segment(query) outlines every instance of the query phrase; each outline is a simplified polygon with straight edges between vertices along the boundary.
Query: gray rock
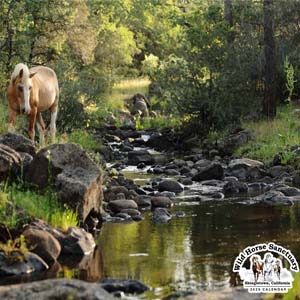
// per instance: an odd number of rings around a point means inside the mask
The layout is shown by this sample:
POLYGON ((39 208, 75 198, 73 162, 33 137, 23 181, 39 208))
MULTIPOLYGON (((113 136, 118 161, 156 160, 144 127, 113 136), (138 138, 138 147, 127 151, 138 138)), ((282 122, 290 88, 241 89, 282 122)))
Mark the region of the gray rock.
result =
MULTIPOLYGON (((0 276, 4 276, 21 275, 47 270, 49 268, 45 261, 37 255, 33 253, 29 252, 28 252, 24 254, 24 260, 20 259, 16 259, 16 262, 13 263, 8 260, 6 256, 2 253, 0 253, 0 276)), ((21 257, 19 253, 15 251, 14 255, 21 257)))
POLYGON ((148 290, 150 288, 138 280, 128 279, 123 280, 119 279, 114 279, 108 278, 101 281, 100 280, 101 285, 107 292, 111 293, 119 291, 123 292, 127 294, 139 294, 143 293, 148 290))
POLYGON ((58 234, 55 236, 61 244, 62 252, 64 254, 83 255, 87 255, 91 254, 94 250, 96 245, 93 236, 89 233, 84 230, 84 229, 75 227, 77 228, 69 228, 67 232, 58 234))
POLYGON ((28 249, 42 258, 47 264, 51 264, 56 261, 60 254, 61 250, 61 246, 58 240, 51 234, 49 232, 31 227, 29 227, 23 232, 26 242, 28 249))
POLYGON ((287 166, 283 166, 279 165, 278 166, 274 166, 269 169, 268 171, 270 175, 274 178, 281 176, 283 174, 289 173, 289 172, 291 168, 287 166))
POLYGON ((201 181, 215 179, 221 180, 224 176, 224 170, 221 164, 219 163, 211 163, 210 165, 204 168, 200 169, 200 170, 192 179, 195 181, 201 181))
POLYGON ((231 160, 226 171, 227 175, 234 176, 238 178, 240 180, 245 180, 249 177, 253 179, 257 178, 256 179, 261 177, 265 175, 261 170, 264 166, 262 162, 245 158, 241 159, 237 159, 231 160))
POLYGON ((271 206, 286 205, 293 205, 293 200, 289 197, 285 196, 282 192, 273 190, 271 191, 269 191, 261 195, 256 197, 255 200, 263 204, 266 204, 271 206))
POLYGON ((138 197, 135 201, 140 209, 150 209, 151 207, 151 200, 149 196, 143 197, 144 196, 139 196, 141 197, 138 197))
POLYGON ((233 194, 246 193, 248 192, 248 188, 247 184, 242 182, 236 181, 230 181, 226 183, 223 189, 224 189, 225 194, 233 194))
POLYGON ((125 213, 131 216, 131 217, 133 216, 137 216, 141 215, 141 212, 139 210, 135 209, 125 209, 121 210, 121 213, 125 213))
POLYGON ((18 152, 22 152, 30 154, 32 156, 34 156, 36 152, 35 146, 33 141, 29 139, 22 135, 13 133, 7 133, 5 134, 0 136, 0 144, 3 144, 13 149, 18 152))
POLYGON ((300 189, 293 187, 286 186, 282 186, 282 187, 275 188, 276 191, 280 191, 281 192, 286 196, 299 196, 300 194, 300 189))
POLYGON ((0 287, 0 298, 3 300, 9 300, 13 299, 20 300, 42 300, 65 299, 88 300, 110 300, 115 299, 111 295, 102 288, 101 284, 97 283, 90 283, 74 279, 49 279, 45 280, 23 284, 20 284, 0 287))
POLYGON ((152 197, 151 199, 152 207, 161 207, 168 208, 172 206, 173 206, 173 201, 171 200, 167 197, 160 196, 158 197, 152 197))
POLYGON ((138 207, 137 203, 133 200, 128 199, 130 200, 124 199, 126 200, 114 200, 109 202, 108 205, 108 210, 109 208, 112 212, 116 213, 120 212, 124 209, 137 209, 138 207))
POLYGON ((220 141, 218 147, 219 151, 224 155, 232 155, 234 151, 234 150, 248 142, 248 141, 252 139, 252 134, 247 130, 242 130, 227 137, 220 141))
POLYGON ((167 191, 173 192, 175 193, 179 193, 183 191, 184 189, 184 188, 179 182, 172 180, 162 180, 158 185, 158 189, 160 192, 167 191))
POLYGON ((20 155, 20 154, 10 147, 3 144, 0 144, 0 182, 6 180, 11 174, 13 170, 16 170, 21 168, 22 163, 22 159, 20 155))
POLYGON ((169 176, 176 176, 180 175, 180 172, 174 169, 168 169, 164 171, 165 174, 169 176))
POLYGON ((46 188, 51 181, 54 182, 59 200, 78 212, 80 218, 84 221, 91 211, 101 212, 102 194, 102 175, 99 168, 88 156, 82 148, 74 144, 54 144, 39 151, 30 165, 25 175, 27 182, 36 185, 41 189, 46 188))

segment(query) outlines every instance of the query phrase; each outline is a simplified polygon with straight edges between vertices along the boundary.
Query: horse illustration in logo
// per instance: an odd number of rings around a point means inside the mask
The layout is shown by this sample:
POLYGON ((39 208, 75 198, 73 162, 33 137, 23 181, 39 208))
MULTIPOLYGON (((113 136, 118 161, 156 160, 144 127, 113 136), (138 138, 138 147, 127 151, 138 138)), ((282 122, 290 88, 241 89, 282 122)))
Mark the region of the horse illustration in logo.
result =
POLYGON ((253 255, 251 258, 252 269, 254 276, 255 282, 257 282, 259 278, 259 275, 263 273, 263 270, 264 264, 261 260, 260 256, 258 255, 253 255))
POLYGON ((276 259, 271 253, 265 253, 263 261, 260 256, 261 255, 253 255, 250 260, 251 264, 251 266, 255 281, 256 283, 258 280, 260 275, 263 275, 263 281, 270 281, 274 280, 274 274, 276 277, 276 279, 280 280, 280 276, 282 267, 282 263, 280 259, 276 259))

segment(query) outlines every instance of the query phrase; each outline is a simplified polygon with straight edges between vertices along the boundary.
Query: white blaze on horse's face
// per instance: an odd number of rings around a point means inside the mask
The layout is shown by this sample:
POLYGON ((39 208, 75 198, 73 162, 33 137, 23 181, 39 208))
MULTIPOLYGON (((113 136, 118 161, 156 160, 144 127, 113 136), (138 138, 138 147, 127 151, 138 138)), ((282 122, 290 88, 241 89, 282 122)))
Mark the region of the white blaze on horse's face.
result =
POLYGON ((20 70, 19 77, 20 81, 17 86, 18 90, 18 94, 20 95, 20 110, 21 112, 26 114, 30 114, 31 110, 30 103, 30 97, 32 86, 32 82, 31 78, 36 74, 24 74, 23 69, 20 70))

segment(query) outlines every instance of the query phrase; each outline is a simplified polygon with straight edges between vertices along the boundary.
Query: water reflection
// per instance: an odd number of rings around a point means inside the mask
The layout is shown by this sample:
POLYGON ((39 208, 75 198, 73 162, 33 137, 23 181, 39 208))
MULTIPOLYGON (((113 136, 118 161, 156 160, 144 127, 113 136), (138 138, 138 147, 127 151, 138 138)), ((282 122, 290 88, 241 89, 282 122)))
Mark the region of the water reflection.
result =
POLYGON ((300 206, 286 207, 275 207, 249 206, 226 201, 224 202, 206 203, 196 206, 176 206, 174 210, 184 210, 187 217, 174 219, 168 225, 154 225, 148 216, 143 222, 127 224, 107 224, 103 227, 99 239, 99 244, 103 252, 104 270, 104 276, 119 278, 132 278, 139 279, 154 288, 160 288, 160 296, 168 294, 171 290, 184 289, 216 289, 236 284, 237 280, 231 272, 233 260, 243 248, 253 244, 274 241, 291 250, 300 261, 300 249, 299 244, 300 234, 300 206), (132 253, 147 253, 149 256, 131 256, 132 253))

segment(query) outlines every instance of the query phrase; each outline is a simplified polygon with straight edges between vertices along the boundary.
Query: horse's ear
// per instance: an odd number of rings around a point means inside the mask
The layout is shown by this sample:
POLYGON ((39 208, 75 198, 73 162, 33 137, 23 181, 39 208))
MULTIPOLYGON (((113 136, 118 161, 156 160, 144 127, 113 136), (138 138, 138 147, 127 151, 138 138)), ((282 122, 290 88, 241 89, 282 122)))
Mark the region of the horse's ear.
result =
POLYGON ((29 77, 31 78, 38 72, 33 72, 35 73, 30 73, 29 77))
POLYGON ((19 73, 19 78, 21 79, 23 75, 23 69, 21 69, 19 73))

